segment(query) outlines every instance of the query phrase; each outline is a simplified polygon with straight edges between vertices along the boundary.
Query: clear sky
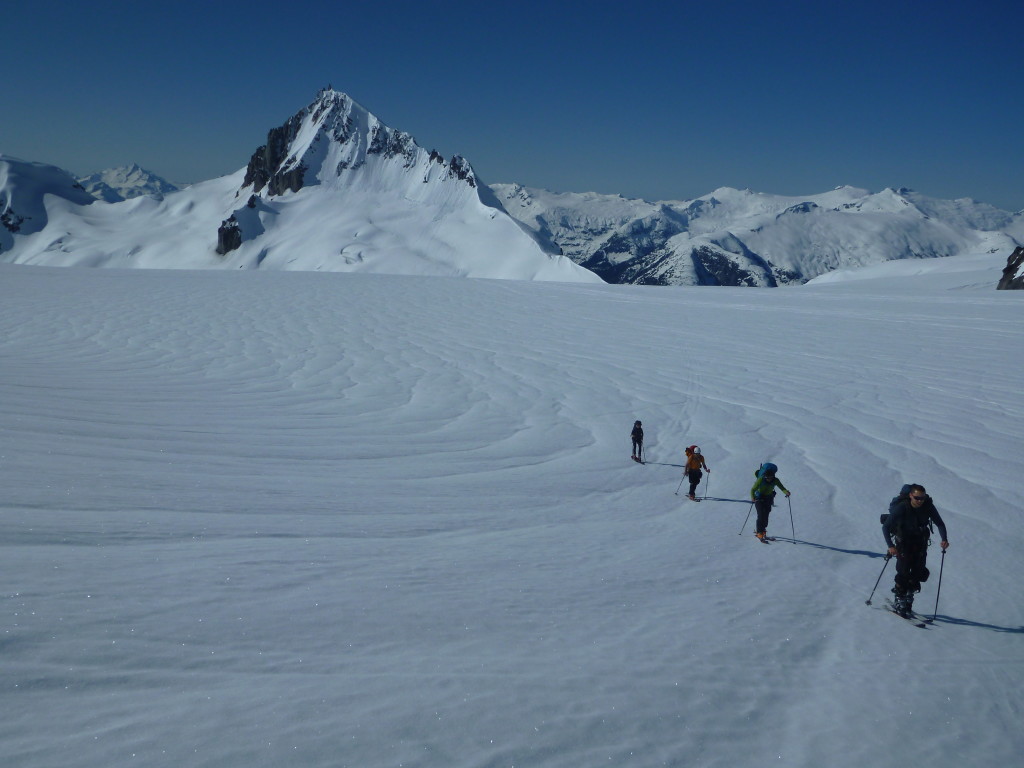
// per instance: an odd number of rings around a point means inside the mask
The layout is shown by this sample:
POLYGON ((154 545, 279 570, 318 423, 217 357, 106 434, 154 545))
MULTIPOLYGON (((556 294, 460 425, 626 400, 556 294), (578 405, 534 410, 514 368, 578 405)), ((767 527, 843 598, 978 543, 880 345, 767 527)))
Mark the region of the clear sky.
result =
POLYGON ((558 191, 592 191, 650 199, 691 199, 723 185, 777 194, 812 195, 845 183, 874 191, 902 185, 939 198, 971 197, 1011 210, 1024 209, 1024 60, 1020 52, 1024 5, 1020 0, 808 2, 647 2, 487 2, 385 0, 381 2, 185 1, 173 3, 37 0, 8 4, 3 13, 5 71, 0 85, 0 153, 54 164, 80 175, 134 162, 176 183, 210 179, 242 168, 268 132, 311 101, 328 84, 348 94, 389 125, 412 134, 423 148, 467 157, 486 183, 511 182, 558 191))

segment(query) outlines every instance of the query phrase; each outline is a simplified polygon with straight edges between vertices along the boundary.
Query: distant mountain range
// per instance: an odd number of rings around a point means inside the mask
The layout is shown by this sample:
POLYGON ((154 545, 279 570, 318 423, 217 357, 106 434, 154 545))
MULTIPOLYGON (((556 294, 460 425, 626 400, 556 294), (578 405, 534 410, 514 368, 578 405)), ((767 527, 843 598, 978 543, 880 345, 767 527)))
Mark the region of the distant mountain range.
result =
POLYGON ((723 188, 692 201, 654 203, 598 194, 559 194, 500 183, 493 188, 508 212, 574 260, 613 283, 773 286, 803 282, 830 271, 898 259, 942 257, 968 253, 1010 251, 1024 239, 1024 217, 969 200, 934 200, 905 189, 888 189, 875 194, 848 186, 806 197, 790 197, 723 188))
POLYGON ((342 92, 326 89, 282 126, 269 130, 267 141, 237 173, 182 189, 134 164, 78 179, 55 167, 0 155, 0 261, 31 264, 171 268, 247 268, 368 272, 583 281, 664 285, 772 286, 804 282, 826 272, 894 260, 1012 251, 1024 242, 1024 216, 971 200, 935 200, 906 189, 887 189, 878 193, 847 187, 800 198, 723 188, 695 200, 653 202, 592 193, 557 193, 510 184, 483 185, 464 157, 445 158, 418 146, 411 135, 389 127, 342 92))

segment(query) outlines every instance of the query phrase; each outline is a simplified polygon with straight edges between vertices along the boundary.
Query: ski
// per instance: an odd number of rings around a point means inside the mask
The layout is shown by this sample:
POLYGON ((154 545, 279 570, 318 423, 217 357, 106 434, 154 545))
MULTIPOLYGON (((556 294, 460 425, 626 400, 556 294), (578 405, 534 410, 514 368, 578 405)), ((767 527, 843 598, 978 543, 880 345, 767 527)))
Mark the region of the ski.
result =
POLYGON ((919 628, 926 628, 927 625, 924 619, 918 614, 912 612, 908 615, 904 615, 897 612, 894 605, 891 600, 886 599, 885 602, 886 606, 886 610, 896 616, 905 620, 919 628))
POLYGON ((687 496, 685 497, 692 501, 698 502, 702 501, 702 498, 699 498, 687 496))
POLYGON ((765 536, 764 538, 760 538, 756 537, 755 538, 761 542, 767 544, 776 541, 776 537, 769 537, 765 536))

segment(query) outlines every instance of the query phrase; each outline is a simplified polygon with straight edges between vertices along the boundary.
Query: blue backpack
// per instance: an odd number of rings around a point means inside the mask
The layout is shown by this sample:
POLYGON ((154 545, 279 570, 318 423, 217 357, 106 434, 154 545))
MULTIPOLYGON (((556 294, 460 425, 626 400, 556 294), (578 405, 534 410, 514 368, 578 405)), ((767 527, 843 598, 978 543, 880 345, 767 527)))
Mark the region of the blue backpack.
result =
POLYGON ((771 463, 763 463, 754 473, 756 478, 761 479, 765 473, 771 473, 773 474, 777 472, 778 468, 775 464, 771 463))

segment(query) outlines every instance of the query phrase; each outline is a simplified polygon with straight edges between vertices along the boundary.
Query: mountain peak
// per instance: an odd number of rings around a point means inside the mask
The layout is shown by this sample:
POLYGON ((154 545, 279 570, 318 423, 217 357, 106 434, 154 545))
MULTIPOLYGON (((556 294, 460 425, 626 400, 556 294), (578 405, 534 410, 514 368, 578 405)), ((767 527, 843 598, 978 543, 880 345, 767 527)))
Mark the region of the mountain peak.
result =
POLYGON ((180 187, 133 162, 127 165, 108 169, 78 179, 79 183, 95 198, 108 202, 117 202, 146 195, 151 196, 159 200, 169 193, 177 191, 180 187))
POLYGON ((326 88, 319 92, 315 100, 287 120, 283 125, 268 132, 267 142, 254 153, 247 167, 242 188, 251 186, 253 191, 271 196, 297 191, 312 184, 344 183, 346 177, 360 171, 361 184, 385 174, 385 167, 402 171, 422 182, 451 179, 466 183, 472 189, 479 185, 468 160, 456 154, 447 164, 439 153, 422 149, 410 134, 389 127, 345 93, 326 88))

